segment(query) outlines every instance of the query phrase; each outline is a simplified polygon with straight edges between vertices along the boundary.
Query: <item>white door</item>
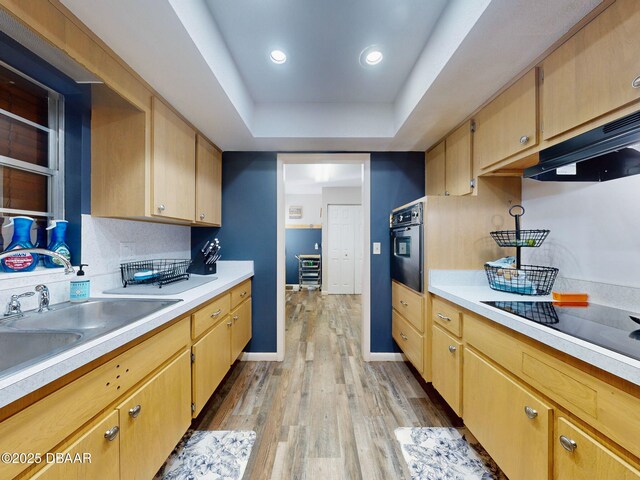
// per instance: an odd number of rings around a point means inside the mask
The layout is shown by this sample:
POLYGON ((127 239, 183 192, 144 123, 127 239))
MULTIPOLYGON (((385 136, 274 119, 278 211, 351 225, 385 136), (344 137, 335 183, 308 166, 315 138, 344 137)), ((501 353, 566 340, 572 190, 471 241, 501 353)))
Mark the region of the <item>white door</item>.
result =
POLYGON ((363 257, 364 246, 363 225, 362 206, 358 205, 355 208, 355 241, 355 250, 354 273, 355 278, 354 283, 354 294, 362 294, 362 285, 363 279, 362 275, 364 258, 363 257))
MULTIPOLYGON (((358 220, 360 224, 359 230, 362 231, 361 206, 357 205, 328 205, 328 253, 329 257, 328 270, 328 294, 351 294, 356 293, 356 282, 361 289, 361 273, 361 269, 356 275, 356 267, 358 262, 362 266, 362 258, 357 262, 356 247, 357 229, 358 220)), ((358 247, 362 250, 362 246, 358 247)))

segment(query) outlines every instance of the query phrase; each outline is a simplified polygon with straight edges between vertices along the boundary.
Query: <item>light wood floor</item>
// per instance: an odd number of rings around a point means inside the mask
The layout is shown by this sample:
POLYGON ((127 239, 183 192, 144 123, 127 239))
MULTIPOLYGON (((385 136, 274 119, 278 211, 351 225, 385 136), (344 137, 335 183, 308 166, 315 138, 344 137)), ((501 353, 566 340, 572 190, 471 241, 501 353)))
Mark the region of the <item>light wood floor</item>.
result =
POLYGON ((244 479, 393 479, 410 478, 394 434, 394 428, 413 426, 452 426, 456 419, 431 388, 425 391, 407 365, 401 362, 363 362, 361 354, 360 296, 342 295, 321 296, 319 292, 287 292, 286 357, 284 362, 237 362, 194 425, 198 428, 218 430, 255 430, 257 437, 244 479))

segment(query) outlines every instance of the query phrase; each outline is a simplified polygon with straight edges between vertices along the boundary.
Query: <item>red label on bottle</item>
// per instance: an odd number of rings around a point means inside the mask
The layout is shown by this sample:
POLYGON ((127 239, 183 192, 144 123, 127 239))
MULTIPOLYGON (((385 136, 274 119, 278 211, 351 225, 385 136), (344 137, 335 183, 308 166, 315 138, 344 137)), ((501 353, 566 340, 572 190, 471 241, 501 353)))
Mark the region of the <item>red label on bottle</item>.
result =
POLYGON ((33 264, 34 260, 33 256, 29 253, 17 253, 3 260, 6 267, 12 270, 17 271, 25 269, 29 267, 33 264))

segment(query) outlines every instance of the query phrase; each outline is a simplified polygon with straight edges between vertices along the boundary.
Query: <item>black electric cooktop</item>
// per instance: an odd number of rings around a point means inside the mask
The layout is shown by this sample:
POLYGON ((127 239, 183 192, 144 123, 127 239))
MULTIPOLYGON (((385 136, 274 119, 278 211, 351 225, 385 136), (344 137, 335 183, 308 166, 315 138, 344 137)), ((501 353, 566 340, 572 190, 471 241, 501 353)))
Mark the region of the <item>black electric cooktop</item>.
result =
POLYGON ((553 302, 514 301, 483 301, 483 303, 539 324, 611 350, 640 361, 640 314, 594 304, 583 306, 560 304, 553 302))

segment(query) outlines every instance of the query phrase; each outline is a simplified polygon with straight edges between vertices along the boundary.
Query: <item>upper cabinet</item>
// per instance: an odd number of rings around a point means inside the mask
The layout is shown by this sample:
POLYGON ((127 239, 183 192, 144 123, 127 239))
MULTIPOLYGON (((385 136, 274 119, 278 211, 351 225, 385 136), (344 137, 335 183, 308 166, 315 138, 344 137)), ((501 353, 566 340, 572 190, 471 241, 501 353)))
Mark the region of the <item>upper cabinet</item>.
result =
POLYGON ((201 135, 197 135, 196 142, 196 199, 195 222, 199 224, 217 226, 221 225, 221 189, 222 159, 221 152, 217 149, 201 135))
POLYGON ((425 179, 426 183, 425 188, 426 195, 446 195, 445 164, 445 141, 442 141, 431 150, 426 153, 426 172, 425 179))
POLYGON ((470 122, 466 122, 447 137, 445 141, 445 172, 446 194, 455 196, 464 195, 472 193, 472 181, 473 177, 472 168, 472 127, 470 122))
POLYGON ((168 217, 179 220, 190 221, 194 220, 195 204, 195 170, 196 133, 191 127, 173 112, 170 108, 157 98, 153 96, 152 103, 152 157, 151 166, 152 188, 152 197, 151 214, 157 216, 168 217))
POLYGON ((526 74, 487 105, 475 117, 476 129, 474 135, 474 148, 473 161, 477 171, 481 171, 499 162, 538 144, 537 87, 537 70, 534 68, 526 74))
POLYGON ((547 140, 614 110, 640 99, 640 51, 637 33, 640 28, 640 11, 637 0, 618 0, 578 32, 545 59, 543 65, 542 101, 543 139, 547 140))

